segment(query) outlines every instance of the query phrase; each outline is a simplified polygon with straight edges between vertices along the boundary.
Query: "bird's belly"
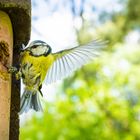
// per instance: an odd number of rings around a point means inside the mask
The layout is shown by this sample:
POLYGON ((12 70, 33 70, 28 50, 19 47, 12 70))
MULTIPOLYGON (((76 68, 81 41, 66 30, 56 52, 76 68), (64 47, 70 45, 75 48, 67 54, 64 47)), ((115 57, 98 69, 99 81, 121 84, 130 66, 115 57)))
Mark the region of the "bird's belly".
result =
POLYGON ((32 87, 36 88, 34 87, 39 87, 40 86, 42 81, 41 82, 42 77, 41 79, 42 75, 41 74, 41 69, 38 67, 34 66, 30 63, 26 63, 21 69, 23 82, 26 86, 32 87))

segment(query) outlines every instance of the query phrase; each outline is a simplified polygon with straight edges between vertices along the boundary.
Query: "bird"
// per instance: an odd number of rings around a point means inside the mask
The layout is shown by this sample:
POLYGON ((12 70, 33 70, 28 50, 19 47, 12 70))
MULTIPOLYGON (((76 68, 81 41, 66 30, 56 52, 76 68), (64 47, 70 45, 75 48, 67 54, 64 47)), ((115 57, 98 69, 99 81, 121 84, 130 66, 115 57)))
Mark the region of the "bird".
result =
POLYGON ((41 95, 43 96, 41 89, 42 88, 42 84, 46 84, 47 85, 57 81, 68 76, 76 70, 88 63, 101 53, 100 52, 104 47, 106 45, 106 41, 104 41, 97 39, 95 39, 87 44, 81 45, 67 49, 53 53, 51 48, 46 42, 39 40, 32 41, 29 45, 26 46, 22 44, 22 48, 20 54, 20 67, 17 73, 16 74, 16 78, 18 79, 22 79, 23 83, 25 86, 23 93, 20 100, 20 110, 19 114, 22 114, 23 112, 27 112, 31 109, 35 110, 36 111, 41 111, 43 110, 40 99, 41 95))

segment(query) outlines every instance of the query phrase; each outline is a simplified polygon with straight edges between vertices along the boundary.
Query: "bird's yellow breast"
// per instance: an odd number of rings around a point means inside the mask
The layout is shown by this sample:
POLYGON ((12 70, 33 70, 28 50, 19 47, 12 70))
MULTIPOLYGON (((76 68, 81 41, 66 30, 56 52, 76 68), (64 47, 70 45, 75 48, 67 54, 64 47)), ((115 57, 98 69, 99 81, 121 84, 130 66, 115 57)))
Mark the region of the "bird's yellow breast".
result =
POLYGON ((23 52, 21 55, 21 67, 28 63, 32 64, 32 71, 29 71, 28 74, 32 73, 33 70, 35 74, 34 75, 38 74, 39 72, 41 75, 41 82, 43 82, 48 70, 52 64, 54 60, 54 59, 53 55, 49 54, 48 56, 36 56, 38 57, 30 55, 29 52, 23 52))

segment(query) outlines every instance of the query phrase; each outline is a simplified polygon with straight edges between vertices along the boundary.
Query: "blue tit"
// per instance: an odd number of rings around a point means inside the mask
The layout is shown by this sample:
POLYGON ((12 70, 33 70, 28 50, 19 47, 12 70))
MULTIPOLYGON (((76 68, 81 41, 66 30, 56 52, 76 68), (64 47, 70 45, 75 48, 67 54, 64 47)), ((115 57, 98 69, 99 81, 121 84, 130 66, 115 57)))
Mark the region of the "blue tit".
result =
POLYGON ((98 55, 100 50, 104 47, 106 43, 102 41, 98 40, 94 40, 90 43, 85 45, 77 46, 76 47, 57 52, 58 53, 52 53, 52 50, 50 46, 46 43, 42 41, 38 40, 31 42, 28 46, 24 47, 20 55, 20 69, 17 75, 19 75, 17 77, 21 76, 22 79, 25 86, 24 92, 23 93, 21 97, 20 108, 20 115, 24 112, 26 112, 30 109, 34 109, 36 111, 41 111, 42 109, 41 103, 40 100, 40 95, 42 95, 41 89, 42 85, 42 83, 49 84, 68 76, 69 75, 74 71, 82 66, 86 64, 91 60, 92 60, 98 55))

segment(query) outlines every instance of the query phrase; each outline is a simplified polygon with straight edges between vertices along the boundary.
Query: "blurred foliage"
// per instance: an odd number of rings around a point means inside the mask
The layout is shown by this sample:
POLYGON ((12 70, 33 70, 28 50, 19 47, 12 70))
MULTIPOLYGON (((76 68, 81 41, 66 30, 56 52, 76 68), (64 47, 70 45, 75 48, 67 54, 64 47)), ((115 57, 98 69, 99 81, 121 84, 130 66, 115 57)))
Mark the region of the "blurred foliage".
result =
POLYGON ((140 15, 140 10, 139 5, 140 7, 140 1, 138 0, 128 0, 127 11, 126 13, 127 17, 127 21, 129 24, 128 25, 132 27, 137 27, 138 26, 139 28, 140 22, 140 17, 139 19, 140 15))
POLYGON ((72 77, 65 80, 59 92, 55 96, 54 102, 45 103, 46 108, 44 113, 38 113, 34 116, 21 127, 20 140, 140 140, 140 81, 139 77, 140 73, 140 49, 138 44, 131 44, 124 41, 128 33, 133 30, 139 30, 139 16, 140 4, 139 0, 124 0, 124 8, 121 12, 112 14, 111 18, 98 26, 93 25, 92 22, 83 20, 83 24, 80 29, 76 29, 77 36, 77 40, 80 44, 87 42, 98 35, 110 41, 107 51, 102 52, 100 57, 96 59, 93 63, 87 65, 75 73, 72 77))

